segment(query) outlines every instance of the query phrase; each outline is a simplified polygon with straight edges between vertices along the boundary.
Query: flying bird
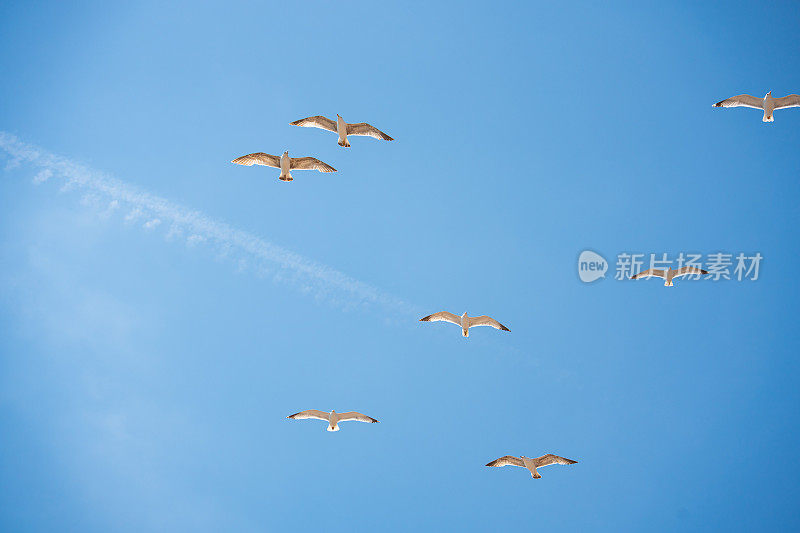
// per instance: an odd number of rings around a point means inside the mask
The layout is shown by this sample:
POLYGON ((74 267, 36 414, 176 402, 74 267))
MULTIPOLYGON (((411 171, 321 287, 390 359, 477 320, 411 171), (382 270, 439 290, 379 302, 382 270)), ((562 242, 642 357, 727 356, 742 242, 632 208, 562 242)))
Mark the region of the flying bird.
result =
POLYGON ((682 276, 692 274, 700 274, 705 275, 709 273, 705 270, 694 267, 685 266, 677 269, 672 269, 670 266, 666 271, 661 269, 649 269, 638 273, 631 277, 632 280, 650 277, 656 277, 663 278, 665 281, 664 286, 673 286, 673 279, 682 276))
POLYGON ((357 421, 371 423, 378 423, 378 420, 363 414, 354 411, 341 413, 336 413, 334 409, 329 413, 318 410, 306 410, 287 416, 287 418, 296 420, 311 419, 325 420, 328 424, 327 431, 339 431, 338 423, 346 421, 357 421))
POLYGON ((510 331, 507 327, 490 317, 485 315, 473 317, 468 317, 466 312, 460 316, 444 311, 425 316, 419 321, 444 321, 459 325, 462 329, 462 336, 469 337, 469 328, 479 326, 490 326, 496 329, 506 331, 510 331))
POLYGON ((280 157, 260 152, 246 155, 235 159, 230 162, 245 166, 260 165, 272 167, 280 169, 279 179, 283 181, 293 181, 291 170, 317 170, 321 172, 336 172, 335 168, 313 157, 303 157, 293 158, 288 156, 288 151, 285 151, 280 157))
POLYGON ((712 106, 717 107, 749 107, 764 110, 762 122, 774 122, 773 110, 791 107, 800 107, 800 95, 794 94, 779 98, 772 97, 771 91, 766 94, 764 98, 759 98, 746 94, 738 95, 718 102, 712 106))
POLYGON ((524 456, 517 457, 508 455, 499 458, 484 465, 490 467, 515 466, 527 468, 530 471, 533 478, 538 479, 542 477, 537 471, 537 468, 555 464, 570 465, 578 462, 573 460, 551 454, 547 454, 536 458, 531 458, 524 456))
POLYGON ((330 131, 337 133, 339 137, 338 144, 344 147, 351 147, 348 138, 349 135, 360 136, 369 136, 380 140, 393 141, 393 138, 368 123, 346 123, 338 113, 336 122, 323 116, 314 116, 300 119, 289 124, 304 127, 314 127, 330 131))

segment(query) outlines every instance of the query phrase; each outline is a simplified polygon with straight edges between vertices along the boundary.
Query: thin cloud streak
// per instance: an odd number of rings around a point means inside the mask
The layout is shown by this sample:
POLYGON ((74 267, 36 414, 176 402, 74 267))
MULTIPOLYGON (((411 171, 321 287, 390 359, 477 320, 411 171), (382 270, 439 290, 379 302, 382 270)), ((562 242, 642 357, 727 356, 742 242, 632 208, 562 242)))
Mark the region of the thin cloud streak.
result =
POLYGON ((39 171, 32 180, 37 184, 57 178, 64 180, 62 190, 83 189, 92 203, 102 202, 106 214, 120 210, 127 212, 124 218, 126 222, 143 221, 143 227, 152 231, 164 227, 168 239, 184 238, 188 246, 212 245, 226 257, 234 259, 239 269, 246 265, 254 268, 257 273, 271 275, 276 283, 292 285, 316 298, 347 309, 368 306, 377 306, 399 313, 417 315, 419 311, 406 302, 334 269, 306 258, 296 253, 271 243, 250 233, 158 196, 143 191, 114 177, 23 142, 14 135, 0 131, 0 149, 10 157, 7 170, 27 163, 39 171))

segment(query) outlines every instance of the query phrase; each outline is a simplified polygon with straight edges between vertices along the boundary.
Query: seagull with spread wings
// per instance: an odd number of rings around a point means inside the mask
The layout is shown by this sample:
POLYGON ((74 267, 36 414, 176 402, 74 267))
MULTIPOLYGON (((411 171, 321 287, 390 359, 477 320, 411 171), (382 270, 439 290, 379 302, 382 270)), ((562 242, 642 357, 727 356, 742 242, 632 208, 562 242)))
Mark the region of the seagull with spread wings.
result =
POLYGON ((490 317, 485 315, 473 317, 467 316, 467 312, 460 316, 444 311, 443 311, 426 316, 420 319, 420 321, 446 321, 457 325, 462 328, 462 336, 469 337, 469 328, 479 326, 489 326, 504 331, 510 331, 507 327, 490 317))
POLYGON ((272 167, 280 169, 279 179, 283 181, 293 181, 291 170, 316 170, 327 173, 332 172, 337 172, 335 168, 313 157, 303 157, 293 158, 288 156, 288 151, 285 151, 280 157, 264 153, 253 153, 238 158, 231 161, 233 163, 246 166, 259 165, 272 167))
POLYGON ((354 411, 341 413, 338 413, 333 410, 329 413, 322 411, 313 409, 296 413, 287 417, 289 419, 301 420, 306 419, 316 419, 328 422, 327 431, 339 431, 338 423, 346 421, 356 421, 370 423, 378 423, 378 420, 363 414, 354 411))
POLYGON ((338 144, 344 147, 351 147, 347 136, 367 136, 382 140, 393 141, 393 138, 368 123, 346 123, 341 116, 337 114, 336 122, 323 116, 314 116, 300 119, 289 124, 304 127, 313 127, 322 129, 337 133, 339 137, 338 144))
POLYGON ((800 95, 794 94, 779 98, 772 97, 770 90, 763 99, 746 94, 738 95, 718 102, 712 106, 717 107, 747 107, 764 110, 762 122, 774 122, 773 110, 791 107, 800 107, 800 95))
POLYGON ((514 466, 527 468, 530 471, 533 478, 538 479, 542 477, 537 471, 537 468, 554 464, 567 465, 575 464, 578 462, 566 458, 551 454, 547 454, 536 458, 531 458, 524 456, 519 457, 507 455, 499 458, 484 465, 490 467, 514 466))
POLYGON ((663 278, 665 281, 664 286, 673 286, 673 279, 681 276, 693 274, 706 275, 708 271, 695 267, 685 266, 677 269, 672 269, 670 266, 666 271, 662 269, 649 269, 638 273, 631 277, 632 280, 651 277, 656 277, 663 278))

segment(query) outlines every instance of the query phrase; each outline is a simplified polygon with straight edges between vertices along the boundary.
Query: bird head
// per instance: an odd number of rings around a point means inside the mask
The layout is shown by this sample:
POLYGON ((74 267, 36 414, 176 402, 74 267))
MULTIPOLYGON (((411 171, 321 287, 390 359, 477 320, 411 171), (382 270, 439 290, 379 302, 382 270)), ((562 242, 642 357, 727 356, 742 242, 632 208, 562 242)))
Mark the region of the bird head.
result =
POLYGON ((466 311, 460 316, 463 318, 465 318, 467 316, 467 312, 466 311))
POLYGON ((771 96, 771 91, 770 91, 766 94, 765 98, 771 96))
POLYGON ((284 151, 283 155, 289 155, 287 154, 289 153, 287 149, 286 151, 284 151))

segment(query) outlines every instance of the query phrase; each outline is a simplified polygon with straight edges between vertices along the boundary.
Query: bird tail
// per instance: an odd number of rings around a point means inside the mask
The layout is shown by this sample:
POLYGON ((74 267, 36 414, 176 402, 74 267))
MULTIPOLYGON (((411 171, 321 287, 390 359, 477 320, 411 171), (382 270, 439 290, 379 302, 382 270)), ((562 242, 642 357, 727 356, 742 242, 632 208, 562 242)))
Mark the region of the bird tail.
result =
POLYGON ((351 146, 348 140, 346 139, 342 140, 344 141, 340 140, 338 142, 339 146, 345 147, 349 147, 351 146))
POLYGON ((293 181, 293 176, 292 178, 291 174, 287 174, 284 176, 280 176, 279 179, 286 182, 293 181))
POLYGON ((462 336, 465 337, 469 337, 469 329, 462 329, 462 336))

